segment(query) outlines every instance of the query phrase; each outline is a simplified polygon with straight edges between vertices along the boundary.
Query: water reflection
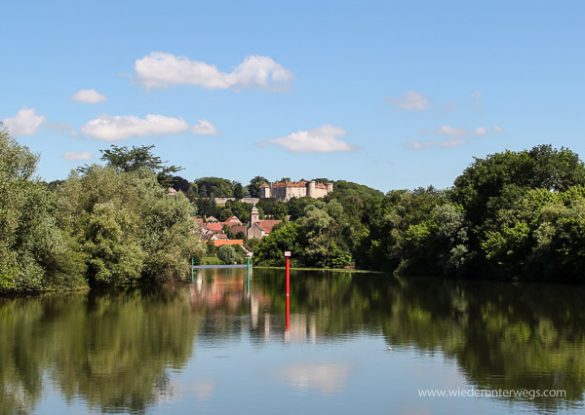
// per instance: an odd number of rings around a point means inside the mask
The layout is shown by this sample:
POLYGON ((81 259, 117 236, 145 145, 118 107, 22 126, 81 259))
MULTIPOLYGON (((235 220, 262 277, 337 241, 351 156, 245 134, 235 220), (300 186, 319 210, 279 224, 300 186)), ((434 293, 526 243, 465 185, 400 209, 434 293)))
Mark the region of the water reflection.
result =
MULTIPOLYGON (((339 395, 359 372, 368 373, 368 364, 389 365, 392 360, 381 360, 382 352, 407 361, 412 380, 424 379, 427 374, 415 375, 423 356, 443 355, 454 362, 466 382, 480 389, 566 389, 566 398, 530 400, 524 403, 537 410, 582 410, 585 385, 585 311, 582 306, 583 287, 443 281, 428 279, 399 280, 383 276, 298 272, 292 274, 290 330, 285 330, 284 280, 278 271, 255 270, 250 286, 244 269, 202 271, 190 286, 169 287, 161 292, 110 293, 1 300, 0 311, 0 414, 25 413, 37 410, 44 395, 70 403, 80 399, 89 410, 104 412, 139 412, 185 400, 191 395, 199 404, 219 403, 225 378, 238 372, 245 362, 220 355, 200 357, 201 373, 189 381, 177 378, 187 366, 199 360, 195 349, 210 350, 229 349, 231 354, 252 345, 260 363, 275 355, 282 365, 257 377, 273 379, 295 390, 327 396, 339 395), (350 359, 356 343, 382 337, 386 341, 374 361, 357 366, 350 359), (313 347, 349 344, 338 358, 307 360, 297 353, 313 347), (267 350, 266 345, 282 345, 284 349, 267 350)), ((454 372, 434 387, 456 386, 461 376, 454 372)), ((371 376, 357 387, 366 390, 385 380, 371 376)), ((410 401, 412 407, 422 407, 415 394, 410 401)), ((278 390, 271 397, 277 400, 278 390)))
POLYGON ((344 388, 348 378, 350 369, 350 364, 343 362, 337 362, 333 363, 329 362, 321 363, 298 363, 289 365, 281 371, 280 376, 293 387, 304 390, 307 389, 315 389, 324 394, 332 394, 340 391, 344 388))

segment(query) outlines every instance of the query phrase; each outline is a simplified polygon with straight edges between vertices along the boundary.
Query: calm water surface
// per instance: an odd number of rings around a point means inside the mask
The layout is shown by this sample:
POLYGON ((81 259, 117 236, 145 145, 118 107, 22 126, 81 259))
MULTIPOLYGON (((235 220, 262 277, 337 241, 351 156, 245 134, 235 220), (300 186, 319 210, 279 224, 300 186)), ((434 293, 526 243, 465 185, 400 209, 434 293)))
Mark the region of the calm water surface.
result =
POLYGON ((519 285, 492 283, 468 283, 427 279, 396 279, 383 275, 292 272, 290 329, 286 330, 283 272, 255 269, 248 289, 245 270, 202 270, 193 284, 165 289, 162 293, 139 292, 57 296, 0 300, 0 414, 25 413, 52 414, 102 413, 243 414, 436 414, 585 413, 585 327, 584 288, 552 285, 519 285), (564 390, 564 398, 503 397, 420 397, 422 390, 472 391, 511 390, 564 390))

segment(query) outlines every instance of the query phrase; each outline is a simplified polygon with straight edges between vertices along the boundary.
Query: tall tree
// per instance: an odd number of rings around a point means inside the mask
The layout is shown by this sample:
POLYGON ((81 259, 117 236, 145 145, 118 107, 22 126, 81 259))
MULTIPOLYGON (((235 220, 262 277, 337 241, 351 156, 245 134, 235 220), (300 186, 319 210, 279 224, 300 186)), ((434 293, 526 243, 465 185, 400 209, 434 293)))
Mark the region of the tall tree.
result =
POLYGON ((101 159, 106 162, 108 166, 114 169, 118 172, 130 172, 145 169, 150 171, 157 175, 157 179, 161 185, 168 187, 172 185, 172 174, 182 170, 182 168, 174 165, 167 166, 165 161, 161 161, 160 157, 154 155, 152 151, 155 147, 154 145, 133 147, 129 149, 125 146, 120 147, 113 144, 109 149, 99 151, 102 153, 101 159))
POLYGON ((261 185, 267 183, 269 183, 269 180, 262 176, 257 176, 252 179, 251 180, 247 187, 248 187, 248 191, 250 195, 250 197, 255 197, 255 198, 259 197, 259 190, 261 185))
POLYGON ((237 182, 234 182, 233 191, 233 197, 237 200, 239 200, 243 198, 244 196, 244 189, 241 183, 237 182))

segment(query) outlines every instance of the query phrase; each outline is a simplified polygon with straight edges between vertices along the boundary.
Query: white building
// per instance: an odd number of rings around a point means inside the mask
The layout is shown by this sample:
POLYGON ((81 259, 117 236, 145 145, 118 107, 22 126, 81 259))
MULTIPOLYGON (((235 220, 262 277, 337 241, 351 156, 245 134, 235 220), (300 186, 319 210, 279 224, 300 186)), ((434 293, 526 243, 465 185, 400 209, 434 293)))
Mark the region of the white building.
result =
POLYGON ((260 186, 260 198, 274 198, 286 201, 290 200, 292 198, 308 197, 315 198, 320 198, 324 197, 329 193, 333 191, 333 183, 324 183, 313 181, 306 181, 302 180, 297 182, 283 182, 265 183, 260 186))

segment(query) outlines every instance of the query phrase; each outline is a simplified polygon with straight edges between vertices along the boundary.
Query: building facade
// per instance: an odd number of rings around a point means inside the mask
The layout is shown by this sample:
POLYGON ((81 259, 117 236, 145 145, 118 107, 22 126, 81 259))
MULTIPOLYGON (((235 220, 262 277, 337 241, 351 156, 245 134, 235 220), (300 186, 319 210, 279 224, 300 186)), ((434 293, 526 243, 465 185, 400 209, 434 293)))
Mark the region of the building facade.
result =
POLYGON ((309 197, 314 198, 320 198, 324 197, 329 193, 333 191, 333 183, 324 183, 313 181, 306 181, 302 180, 297 182, 281 182, 265 183, 260 186, 260 198, 273 198, 287 201, 293 198, 309 197))
POLYGON ((281 220, 260 220, 259 215, 258 209, 254 206, 252 209, 251 214, 250 224, 247 230, 247 236, 249 240, 254 238, 261 239, 271 233, 274 227, 282 222, 281 220))

